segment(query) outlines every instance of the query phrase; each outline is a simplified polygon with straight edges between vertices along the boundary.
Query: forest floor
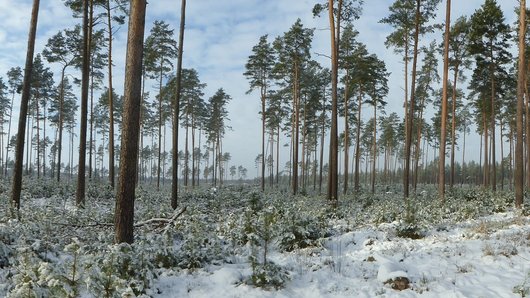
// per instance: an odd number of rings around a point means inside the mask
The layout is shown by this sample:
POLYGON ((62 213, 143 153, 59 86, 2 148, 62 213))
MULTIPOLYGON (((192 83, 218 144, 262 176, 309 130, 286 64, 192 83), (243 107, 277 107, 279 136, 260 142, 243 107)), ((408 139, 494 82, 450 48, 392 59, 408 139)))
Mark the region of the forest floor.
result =
POLYGON ((89 184, 85 209, 74 206, 74 186, 29 180, 23 192, 22 208, 18 214, 8 208, 8 186, 0 185, 0 284, 0 297, 376 297, 524 297, 530 295, 530 219, 527 209, 513 210, 513 194, 509 192, 492 192, 472 188, 456 189, 449 192, 444 205, 437 200, 435 190, 426 188, 406 201, 397 193, 385 190, 376 195, 365 194, 344 196, 337 208, 331 207, 322 196, 291 196, 286 189, 262 194, 250 187, 229 187, 222 189, 202 189, 183 194, 175 211, 170 208, 168 192, 156 192, 150 187, 138 187, 135 209, 135 244, 112 245, 114 196, 108 187, 89 184))

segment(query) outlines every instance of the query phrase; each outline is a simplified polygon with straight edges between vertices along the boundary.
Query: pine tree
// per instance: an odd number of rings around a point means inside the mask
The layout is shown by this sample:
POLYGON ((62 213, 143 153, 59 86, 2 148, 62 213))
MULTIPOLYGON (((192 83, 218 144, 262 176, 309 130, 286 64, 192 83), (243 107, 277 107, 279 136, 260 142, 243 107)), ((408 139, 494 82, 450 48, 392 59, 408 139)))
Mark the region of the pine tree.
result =
POLYGON ((267 40, 267 35, 265 35, 260 37, 259 43, 252 48, 252 55, 250 55, 246 64, 246 71, 244 74, 250 82, 250 89, 246 92, 249 93, 256 89, 260 91, 262 127, 262 147, 261 190, 264 191, 265 187, 265 144, 266 122, 267 115, 266 112, 268 89, 271 83, 273 73, 272 72, 275 61, 274 52, 272 46, 267 40))
POLYGON ((177 58, 177 47, 176 42, 173 38, 173 30, 169 28, 169 24, 156 20, 150 33, 145 42, 145 71, 154 79, 158 79, 159 90, 158 101, 158 154, 157 177, 157 190, 160 186, 161 159, 163 115, 162 108, 163 104, 162 99, 162 83, 168 72, 172 69, 173 65, 171 60, 177 58))
POLYGON ((292 107, 293 115, 292 119, 291 140, 293 148, 292 153, 292 181, 291 183, 293 195, 298 193, 299 134, 300 118, 300 80, 302 69, 310 58, 310 50, 314 29, 304 28, 300 19, 298 19, 288 32, 281 37, 276 38, 273 45, 278 57, 278 62, 275 67, 275 72, 278 78, 283 79, 285 84, 291 86, 292 94, 292 107))
POLYGON ((20 67, 12 67, 7 73, 9 89, 12 95, 11 99, 9 115, 8 128, 7 135, 5 156, 4 161, 5 159, 4 175, 7 176, 8 170, 9 153, 11 137, 11 129, 13 110, 13 105, 15 98, 15 94, 21 92, 22 86, 22 71, 20 67))
POLYGON ((495 135, 496 101, 499 96, 500 85, 499 81, 501 77, 507 75, 504 65, 511 61, 511 55, 507 50, 510 37, 510 28, 505 22, 504 16, 500 7, 495 0, 485 0, 485 2, 472 16, 470 22, 470 34, 469 53, 475 57, 475 67, 470 87, 474 95, 479 95, 484 127, 484 136, 485 140, 484 145, 485 150, 484 159, 484 185, 489 186, 491 182, 493 192, 496 190, 496 156, 495 143, 496 139, 495 135), (488 132, 491 132, 491 171, 489 167, 487 150, 488 150, 487 140, 488 132), (489 98, 489 102, 482 101, 486 98, 489 98), (487 125, 489 117, 489 127, 487 125), (490 179, 490 171, 492 176, 490 179))
MULTIPOLYGON (((78 25, 73 29, 67 29, 59 32, 49 39, 42 53, 49 63, 59 63, 61 66, 61 73, 60 82, 64 82, 67 67, 79 64, 80 50, 81 41, 80 36, 80 28, 78 25)), ((62 107, 64 100, 64 91, 62 88, 59 92, 59 122, 58 133, 57 156, 58 156, 57 163, 57 174, 56 172, 57 181, 60 181, 60 171, 62 151, 63 133, 64 114, 62 114, 63 109, 62 107)))
POLYGON ((226 106, 231 99, 231 97, 220 87, 212 97, 210 97, 207 106, 209 116, 206 121, 206 131, 208 142, 212 145, 213 159, 214 159, 213 166, 213 185, 216 186, 218 178, 222 182, 222 167, 221 163, 222 157, 222 140, 229 126, 225 123, 228 121, 228 113, 226 106))

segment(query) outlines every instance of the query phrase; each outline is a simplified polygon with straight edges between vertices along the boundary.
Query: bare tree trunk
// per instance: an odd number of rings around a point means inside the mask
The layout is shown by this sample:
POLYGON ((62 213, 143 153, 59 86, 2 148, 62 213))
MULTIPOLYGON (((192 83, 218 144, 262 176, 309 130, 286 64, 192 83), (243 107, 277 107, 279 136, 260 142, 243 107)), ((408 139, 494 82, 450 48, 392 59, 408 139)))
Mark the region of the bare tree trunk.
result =
POLYGON ((8 164, 10 147, 11 135, 12 113, 13 115, 13 105, 15 96, 15 92, 13 92, 10 107, 9 120, 7 136, 6 149, 5 166, 4 170, 4 174, 7 178, 8 172, 8 164))
MULTIPOLYGON (((515 181, 515 204, 516 208, 521 209, 522 207, 524 192, 523 193, 524 185, 524 170, 523 147, 523 104, 525 89, 525 54, 526 21, 526 0, 520 0, 519 31, 519 54, 517 92, 517 102, 516 125, 517 137, 515 152, 515 173, 514 177, 515 181)), ((530 177, 529 173, 525 173, 530 177)))
POLYGON ((372 146, 373 146, 372 151, 373 159, 372 164, 371 191, 373 195, 375 192, 376 169, 377 148, 377 144, 376 140, 377 134, 377 102, 375 98, 374 99, 374 106, 373 135, 373 139, 372 146))
POLYGON ((176 96, 173 109, 173 116, 174 120, 172 145, 173 149, 172 172, 172 188, 171 205, 173 209, 177 209, 178 197, 178 130, 181 88, 182 66, 183 44, 184 39, 186 0, 181 0, 181 10, 180 27, 179 34, 178 55, 177 62, 176 85, 176 96))
POLYGON ((411 156, 412 134, 412 128, 414 116, 415 102, 415 96, 416 74, 418 51, 419 34, 420 12, 420 8, 421 0, 417 0, 416 3, 415 28, 414 37, 413 64, 412 74, 411 93, 410 102, 407 117, 407 121, 405 147, 405 155, 404 190, 404 197, 407 198, 409 197, 409 192, 410 162, 411 156))
MULTIPOLYGON (((446 126, 447 118, 448 78, 449 53, 450 23, 451 0, 447 0, 445 27, 444 50, 443 82, 441 121, 441 131, 439 155, 439 179, 438 192, 442 203, 445 203, 445 170, 446 136, 447 131, 446 126)), ((454 101, 456 90, 453 90, 453 109, 455 105, 455 101, 454 101)), ((453 124, 455 121, 455 116, 453 113, 453 124)), ((451 187, 453 182, 453 177, 451 177, 451 187)), ((453 169, 453 162, 451 167, 453 169)))
POLYGON ((34 0, 33 2, 29 32, 28 37, 28 43, 26 59, 24 71, 24 80, 21 99, 19 117, 18 130, 15 153, 15 164, 11 198, 12 205, 18 210, 20 209, 20 198, 22 182, 22 167, 24 147, 25 127, 28 109, 28 105, 30 97, 31 79, 33 67, 33 60, 37 25, 40 0, 34 0))
POLYGON ((488 187, 489 185, 489 156, 488 151, 489 153, 488 133, 488 129, 487 124, 486 115, 483 116, 484 136, 484 160, 483 173, 484 187, 488 187))
POLYGON ((126 65, 124 95, 124 105, 123 124, 120 159, 121 161, 115 211, 115 242, 120 243, 124 242, 131 243, 134 241, 133 227, 134 221, 134 208, 135 192, 138 152, 139 135, 142 68, 143 44, 145 21, 146 0, 131 0, 130 5, 130 10, 128 40, 126 59, 126 65))
POLYGON ((358 108, 357 113, 357 119, 356 140, 355 159, 354 182, 354 187, 357 194, 360 190, 360 180, 359 173, 360 169, 359 167, 361 154, 360 151, 360 145, 361 123, 361 115, 362 101, 363 95, 362 86, 359 86, 358 108))
MULTIPOLYGON (((344 102, 345 106, 344 113, 344 127, 345 125, 344 132, 345 137, 344 144, 344 183, 343 192, 345 196, 347 194, 348 186, 348 176, 349 168, 348 170, 349 154, 349 132, 348 111, 349 111, 348 106, 348 89, 347 83, 344 89, 344 102)), ((348 75, 348 69, 346 72, 346 77, 350 77, 348 75)))
POLYGON ((82 74, 81 106, 81 116, 80 131, 78 173, 76 197, 76 204, 79 206, 84 206, 85 202, 85 194, 86 182, 85 178, 86 172, 86 151, 87 129, 88 102, 89 80, 90 55, 91 37, 91 30, 89 30, 89 6, 92 7, 92 0, 84 0, 83 5, 83 51, 82 74))
POLYGON ((321 117, 322 121, 321 126, 321 131, 320 148, 319 169, 319 194, 322 194, 323 173, 324 150, 325 132, 325 111, 322 111, 321 117))
POLYGON ((455 158, 456 154, 455 150, 456 140, 456 123, 457 119, 456 112, 457 89, 458 69, 458 64, 455 68, 453 80, 452 107, 451 105, 452 111, 451 136, 451 159, 450 163, 451 167, 450 172, 451 170, 450 181, 450 187, 453 188, 455 181, 455 158))
POLYGON ((114 105, 113 92, 112 59, 112 53, 113 35, 112 26, 111 9, 110 0, 107 0, 106 6, 107 14, 108 45, 108 84, 109 94, 108 98, 109 110, 109 143, 108 147, 109 153, 109 181, 112 188, 116 187, 115 186, 114 159, 115 161, 114 152, 114 105))
POLYGON ((332 92, 331 122, 329 155, 328 178, 328 191, 327 198, 336 206, 338 202, 338 122, 338 92, 337 88, 338 82, 338 47, 340 39, 341 14, 342 4, 342 0, 338 0, 338 5, 336 21, 335 22, 334 9, 334 0, 329 0, 328 4, 329 18, 331 37, 331 44, 332 92))

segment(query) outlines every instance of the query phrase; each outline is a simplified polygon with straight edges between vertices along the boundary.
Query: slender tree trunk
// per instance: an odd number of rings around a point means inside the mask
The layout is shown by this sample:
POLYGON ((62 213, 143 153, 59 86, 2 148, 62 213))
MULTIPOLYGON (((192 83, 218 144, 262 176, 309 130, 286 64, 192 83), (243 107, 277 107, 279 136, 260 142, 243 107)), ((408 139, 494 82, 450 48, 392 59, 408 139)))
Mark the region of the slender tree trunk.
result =
MULTIPOLYGON (((189 108, 187 109, 188 111, 186 117, 185 137, 184 140, 185 141, 184 148, 184 187, 186 188, 188 187, 189 173, 189 141, 188 143, 189 137, 189 124, 188 126, 189 120, 189 108)), ((189 106, 189 101, 188 104, 189 106)))
POLYGON ((496 175, 496 142, 495 138, 496 132, 495 133, 496 128, 495 121, 495 81, 493 77, 493 70, 491 74, 492 75, 491 88, 492 95, 491 98, 491 155, 492 175, 491 180, 492 186, 492 190, 496 192, 496 186, 497 182, 496 175))
POLYGON ((277 128, 277 133, 276 138, 277 136, 276 147, 276 156, 277 154, 276 161, 276 186, 280 185, 279 184, 279 171, 280 153, 280 125, 278 125, 277 128))
POLYGON ((31 80, 33 67, 33 60, 37 25, 40 0, 34 0, 33 2, 29 32, 28 37, 28 43, 26 59, 24 71, 24 80, 21 99, 20 108, 18 129, 15 153, 15 164, 13 182, 12 187, 11 200, 14 208, 18 210, 20 209, 20 198, 22 182, 22 167, 24 146, 25 128, 26 120, 28 109, 28 105, 30 97, 31 80))
POLYGON ((265 141, 266 119, 266 88, 263 84, 261 88, 261 93, 262 125, 262 157, 261 178, 261 191, 263 192, 265 188, 265 159, 266 161, 265 154, 265 141))
MULTIPOLYGON (((344 127, 345 125, 344 132, 345 137, 344 144, 344 183, 343 192, 345 196, 347 194, 348 186, 348 176, 349 168, 348 170, 349 154, 349 127, 348 114, 349 110, 348 105, 348 87, 346 83, 344 94, 344 102, 345 106, 344 113, 344 127)), ((348 77, 348 72, 347 70, 346 77, 348 77)))
MULTIPOLYGON (((92 165, 93 157, 93 148, 94 144, 93 131, 94 110, 93 106, 94 92, 94 76, 91 76, 90 100, 90 118, 89 125, 90 123, 89 136, 89 163, 88 161, 89 169, 89 179, 92 179, 92 175, 93 169, 92 165)), ((93 64, 92 67, 92 73, 93 71, 93 64)))
MULTIPOLYGON (((515 181, 515 204, 516 208, 520 209, 522 208, 524 192, 524 179, 523 136, 523 104, 525 89, 525 65, 526 67, 525 58, 525 48, 526 26, 526 0, 520 0, 519 21, 519 44, 518 71, 517 94, 516 130, 516 139, 517 137, 515 152, 515 173, 514 177, 515 181)), ((529 176, 530 172, 526 172, 527 176, 529 176)), ((528 120, 528 113, 527 115, 527 122, 528 120)))
MULTIPOLYGON (((524 73, 524 98, 526 102, 525 107, 522 108, 526 110, 526 114, 522 113, 525 115, 526 132, 523 126, 523 135, 525 135, 526 145, 526 175, 522 175, 526 177, 526 188, 530 188, 530 101, 528 89, 528 79, 526 74, 530 72, 530 60, 527 63, 527 72, 524 73)), ((523 163, 524 161, 524 150, 523 152, 523 163)), ((523 171, 524 173, 524 168, 523 171)))
POLYGON ((505 189, 504 188, 504 151, 503 132, 503 122, 501 118, 499 125, 500 125, 500 153, 501 161, 500 159, 501 177, 501 190, 505 189))
POLYGON ((163 59, 161 59, 160 67, 159 88, 158 113, 159 111, 158 120, 158 150, 157 173, 157 190, 161 189, 160 188, 161 165, 161 156, 162 150, 161 152, 162 144, 162 123, 163 119, 162 114, 162 92, 163 70, 163 59))
POLYGON ((46 111, 47 105, 47 101, 48 100, 44 99, 43 110, 43 137, 45 144, 44 142, 43 153, 43 177, 46 177, 46 149, 47 145, 46 136, 46 120, 47 116, 46 111))
MULTIPOLYGON (((444 50, 443 82, 442 100, 441 123, 441 131, 439 155, 439 183, 438 188, 439 196, 442 202, 445 203, 445 163, 446 135, 447 131, 446 127, 447 117, 448 81, 449 49, 450 20, 451 6, 451 0, 446 0, 446 16, 445 27, 444 50)), ((455 105, 455 98, 456 90, 453 90, 453 109, 455 105)), ((455 120, 455 116, 453 113, 453 124, 455 120)), ((453 176, 451 179, 451 188, 453 181, 453 176)), ((454 166, 452 162, 451 169, 454 166)))
POLYGON ((109 113, 109 143, 108 147, 109 153, 109 181, 112 188, 116 187, 115 186, 115 175, 114 171, 115 167, 114 162, 115 158, 114 155, 114 108, 113 87, 112 62, 113 64, 112 55, 113 35, 112 24, 111 11, 111 7, 110 0, 107 0, 106 6, 107 14, 108 45, 108 85, 109 93, 108 97, 109 113))
POLYGON ((404 184, 404 194, 405 198, 409 198, 409 192, 410 162, 411 156, 412 134, 412 127, 414 118, 415 102, 416 73, 418 52, 419 32, 420 14, 421 0, 417 0, 416 3, 415 28, 414 37, 413 64, 412 74, 411 93, 407 122, 408 122, 406 129, 407 130, 405 144, 405 161, 404 184))
MULTIPOLYGON (((26 170, 25 168, 26 175, 29 175, 30 174, 29 170, 29 166, 31 163, 31 159, 30 155, 31 149, 31 140, 33 135, 33 131, 31 123, 32 119, 31 115, 30 114, 27 120, 27 129, 29 133, 27 136, 26 145, 26 170)), ((28 112, 31 113, 31 112, 32 111, 28 112)))
POLYGON ((39 99, 37 95, 35 99, 36 111, 36 127, 37 125, 36 131, 37 129, 36 135, 37 141, 36 158, 37 174, 37 178, 40 179, 40 154, 41 150, 40 133, 40 123, 39 114, 40 116, 39 99))
POLYGON ((417 134, 416 138, 417 140, 415 146, 414 170, 414 179, 413 183, 414 191, 418 190, 417 189, 417 185, 419 176, 419 170, 420 150, 422 136, 423 124, 424 100, 424 98, 423 97, 420 104, 420 108, 417 127, 417 134))
POLYGON ((487 124, 486 115, 483 115, 484 137, 484 160, 483 173, 484 187, 488 187, 489 185, 489 160, 488 155, 489 157, 488 150, 489 152, 488 133, 488 129, 487 124))
POLYGON ((325 131, 325 111, 322 111, 321 118, 321 131, 320 148, 319 169, 319 194, 322 194, 323 173, 324 151, 325 131))
POLYGON ((196 173, 196 168, 195 166, 196 162, 195 141, 195 115, 192 115, 192 123, 191 127, 192 131, 191 135, 192 143, 192 188, 195 188, 196 181, 195 177, 196 173))
POLYGON ((86 179, 85 181, 86 169, 86 151, 87 129, 88 102, 89 80, 90 55, 91 37, 91 33, 89 29, 89 8, 92 4, 92 0, 84 0, 83 19, 83 51, 82 74, 81 110, 80 136, 78 171, 76 198, 76 204, 79 206, 84 206, 85 202, 85 187, 86 179))
POLYGON ((451 159, 450 163, 451 167, 450 172, 451 170, 450 179, 450 188, 453 188, 455 181, 455 158, 456 154, 455 150, 456 140, 456 124, 457 120, 456 111, 457 89, 458 69, 458 65, 455 66, 453 81, 452 103, 451 107, 452 111, 451 132, 451 159))
POLYGON ((6 149, 5 166, 4 170, 4 174, 7 178, 8 172, 8 166, 10 146, 11 136, 11 126, 12 122, 13 106, 14 101, 15 97, 15 92, 13 91, 10 107, 9 120, 7 136, 6 149))
POLYGON ((121 161, 117 193, 115 212, 115 242, 120 243, 125 242, 132 243, 134 239, 133 228, 134 218, 135 185, 136 183, 139 135, 139 128, 142 70, 143 42, 144 35, 146 0, 131 0, 130 7, 129 28, 126 61, 125 83, 124 92, 124 109, 120 159, 121 161))
POLYGON ((340 39, 341 13, 342 5, 342 0, 338 0, 338 5, 336 21, 335 22, 334 7, 334 0, 329 0, 328 4, 329 18, 331 37, 331 72, 332 76, 331 80, 332 84, 332 93, 331 122, 329 155, 328 178, 328 192, 327 197, 335 207, 338 202, 338 123, 338 92, 337 88, 338 82, 338 64, 339 56, 338 47, 340 39))
POLYGON ((461 185, 466 180, 465 157, 465 153, 466 137, 467 125, 466 127, 467 120, 465 119, 463 119, 464 127, 463 135, 463 139, 462 158, 462 168, 461 181, 461 185))
POLYGON ((177 209, 178 197, 178 130, 181 88, 182 66, 183 44, 184 38, 185 20, 186 0, 181 0, 181 10, 180 27, 179 34, 178 55, 177 62, 176 85, 176 96, 173 109, 173 116, 174 120, 172 145, 173 149, 172 172, 172 187, 171 206, 173 209, 177 209))
POLYGON ((300 78, 299 74, 300 70, 299 63, 295 61, 294 97, 293 99, 294 103, 294 132, 293 149, 292 178, 292 189, 293 195, 298 194, 298 176, 299 138, 299 111, 300 101, 299 82, 300 78))
POLYGON ((58 138, 57 151, 57 181, 60 182, 61 160, 62 147, 62 143, 64 116, 64 96, 65 90, 64 92, 65 86, 64 87, 65 81, 65 70, 67 66, 68 65, 64 65, 62 69, 61 76, 61 83, 59 99, 59 121, 58 134, 59 134, 58 138))
POLYGON ((376 169, 377 149, 377 144, 376 140, 377 134, 377 102, 375 98, 374 99, 374 115, 373 126, 374 126, 373 130, 372 155, 373 155, 371 179, 371 191, 373 195, 375 192, 376 169))
POLYGON ((355 192, 359 193, 360 189, 360 179, 359 175, 360 167, 359 169, 361 153, 360 150, 360 145, 361 123, 361 113, 363 93, 362 88, 362 84, 359 88, 358 106, 357 115, 357 120, 356 139, 355 160, 354 183, 355 192))

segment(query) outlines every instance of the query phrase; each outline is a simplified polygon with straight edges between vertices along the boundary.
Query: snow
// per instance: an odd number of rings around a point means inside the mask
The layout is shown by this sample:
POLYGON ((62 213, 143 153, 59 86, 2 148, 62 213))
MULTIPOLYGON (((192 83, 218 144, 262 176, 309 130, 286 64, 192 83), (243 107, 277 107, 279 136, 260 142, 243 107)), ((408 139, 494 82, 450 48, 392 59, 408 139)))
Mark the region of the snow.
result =
POLYGON ((271 260, 289 270, 291 279, 281 290, 255 288, 242 282, 252 272, 244 259, 234 264, 210 265, 200 270, 165 272, 155 281, 152 288, 159 290, 155 297, 364 297, 519 297, 514 291, 514 287, 530 283, 530 251, 529 247, 530 233, 529 218, 506 212, 444 227, 440 229, 432 228, 423 239, 414 240, 396 237, 390 228, 396 224, 367 225, 357 230, 328 238, 322 248, 310 248, 283 253, 275 252, 270 255, 271 260), (397 277, 406 277, 410 279, 410 288, 402 291, 394 290, 384 282, 397 277))
MULTIPOLYGON (((530 294, 530 218, 521 211, 513 211, 513 197, 508 193, 493 194, 473 190, 455 194, 442 206, 428 195, 404 202, 399 194, 350 198, 337 209, 332 209, 319 197, 290 196, 226 189, 198 191, 183 197, 180 202, 187 210, 182 216, 171 220, 137 226, 134 245, 113 245, 112 213, 114 202, 105 189, 94 187, 95 196, 84 209, 75 207, 72 197, 37 193, 24 203, 20 219, 8 219, 0 222, 0 296, 15 297, 23 293, 32 293, 39 297, 102 297, 106 292, 118 297, 284 297, 517 297, 530 294), (415 240, 403 237, 411 228, 424 238, 415 240), (268 263, 263 265, 265 252, 268 263)), ((172 219, 175 212, 167 203, 167 197, 154 191, 140 189, 135 212, 135 223, 142 223, 157 218, 172 219)))

